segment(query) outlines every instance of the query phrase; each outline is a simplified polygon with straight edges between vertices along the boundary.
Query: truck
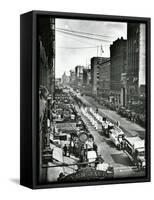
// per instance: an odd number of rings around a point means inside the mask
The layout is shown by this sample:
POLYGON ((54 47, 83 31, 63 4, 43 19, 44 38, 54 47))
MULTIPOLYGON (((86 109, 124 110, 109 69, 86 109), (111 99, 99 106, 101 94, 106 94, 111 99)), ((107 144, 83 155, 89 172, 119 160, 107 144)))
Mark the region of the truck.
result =
POLYGON ((109 130, 109 137, 110 139, 119 150, 121 150, 123 147, 123 140, 125 136, 124 132, 118 127, 114 125, 115 126, 111 126, 109 130))
POLYGON ((102 121, 102 133, 106 135, 108 138, 109 136, 109 131, 112 127, 113 129, 114 123, 113 125, 110 121, 106 120, 105 116, 102 121))
POLYGON ((146 166, 145 163, 145 141, 140 138, 137 136, 133 137, 130 137, 124 138, 123 143, 124 141, 124 151, 128 156, 132 162, 136 165, 139 171, 142 170, 144 170, 146 166))

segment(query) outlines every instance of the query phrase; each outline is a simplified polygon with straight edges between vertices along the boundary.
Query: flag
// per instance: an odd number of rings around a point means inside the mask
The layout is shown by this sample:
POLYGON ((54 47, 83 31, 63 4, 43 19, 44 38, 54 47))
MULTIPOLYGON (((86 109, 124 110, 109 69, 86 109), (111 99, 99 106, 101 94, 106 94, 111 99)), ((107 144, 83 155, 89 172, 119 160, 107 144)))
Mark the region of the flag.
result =
POLYGON ((102 45, 101 46, 101 53, 105 53, 104 52, 102 45))

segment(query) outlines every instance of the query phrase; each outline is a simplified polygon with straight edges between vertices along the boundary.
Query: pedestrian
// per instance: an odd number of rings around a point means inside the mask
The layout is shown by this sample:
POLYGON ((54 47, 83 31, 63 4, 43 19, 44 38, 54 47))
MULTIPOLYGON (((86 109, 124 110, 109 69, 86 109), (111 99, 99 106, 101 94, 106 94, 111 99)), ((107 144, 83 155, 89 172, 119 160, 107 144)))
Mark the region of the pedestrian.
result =
POLYGON ((68 148, 68 157, 70 157, 71 153, 71 145, 69 145, 68 148))
POLYGON ((98 113, 98 108, 96 106, 96 113, 98 113))
POLYGON ((59 175, 59 178, 58 176, 57 181, 61 181, 65 176, 64 173, 61 172, 59 175))
POLYGON ((96 143, 94 141, 93 146, 93 150, 97 153, 95 154, 99 154, 97 152, 98 148, 96 143))
POLYGON ((67 149, 66 143, 63 148, 64 157, 65 156, 67 156, 67 152, 68 148, 67 149))
POLYGON ((117 121, 117 127, 120 127, 120 123, 121 122, 117 121))

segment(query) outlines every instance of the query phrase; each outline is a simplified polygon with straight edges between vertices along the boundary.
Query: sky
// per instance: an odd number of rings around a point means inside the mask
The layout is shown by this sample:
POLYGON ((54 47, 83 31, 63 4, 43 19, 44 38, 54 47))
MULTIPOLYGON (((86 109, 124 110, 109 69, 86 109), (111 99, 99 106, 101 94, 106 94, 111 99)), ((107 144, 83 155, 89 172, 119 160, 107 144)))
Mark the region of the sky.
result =
MULTIPOLYGON (((75 68, 75 66, 80 65, 87 67, 86 66, 90 65, 90 59, 93 57, 99 56, 108 57, 110 56, 110 52, 109 48, 112 43, 117 39, 122 37, 127 40, 127 23, 116 22, 94 21, 85 20, 67 19, 56 19, 56 40, 55 44, 56 50, 56 58, 55 62, 56 62, 55 66, 56 70, 56 78, 61 77, 65 71, 68 76, 70 70, 75 68), (58 31, 60 29, 59 28, 68 30, 73 31, 85 32, 87 33, 103 35, 104 36, 102 41, 98 40, 93 40, 91 39, 78 37, 71 35, 66 34, 58 31), (103 52, 103 54, 101 50, 101 46, 102 46, 103 52)), ((92 37, 98 37, 96 38, 102 39, 102 37, 98 36, 91 35, 87 35, 85 36, 92 37)))

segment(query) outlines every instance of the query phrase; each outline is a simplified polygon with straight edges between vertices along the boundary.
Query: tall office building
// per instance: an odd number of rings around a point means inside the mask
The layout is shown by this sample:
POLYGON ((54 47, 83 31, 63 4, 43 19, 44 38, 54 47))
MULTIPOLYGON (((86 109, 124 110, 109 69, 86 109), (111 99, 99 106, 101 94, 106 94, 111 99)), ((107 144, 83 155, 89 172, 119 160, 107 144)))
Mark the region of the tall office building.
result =
POLYGON ((102 68, 103 62, 104 62, 108 60, 108 58, 104 57, 94 57, 92 58, 91 59, 91 80, 92 90, 92 94, 93 96, 97 96, 98 94, 99 86, 100 70, 101 66, 102 68))
POLYGON ((125 39, 121 38, 120 39, 118 38, 117 40, 113 42, 113 43, 110 47, 110 57, 111 67, 110 80, 111 94, 110 92, 111 99, 113 102, 114 103, 121 104, 121 75, 126 72, 126 68, 127 62, 126 57, 127 59, 127 42, 125 39))
POLYGON ((127 94, 128 104, 132 104, 138 101, 139 97, 140 90, 140 86, 141 86, 145 85, 145 71, 146 65, 145 54, 146 50, 145 41, 146 40, 145 35, 146 33, 145 28, 145 24, 133 23, 128 23, 127 28, 127 36, 128 40, 127 49, 127 61, 128 59, 127 68, 127 94))

